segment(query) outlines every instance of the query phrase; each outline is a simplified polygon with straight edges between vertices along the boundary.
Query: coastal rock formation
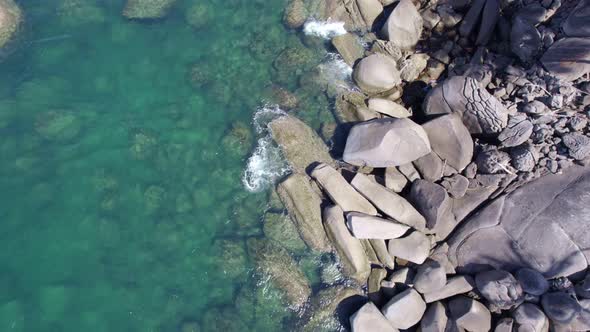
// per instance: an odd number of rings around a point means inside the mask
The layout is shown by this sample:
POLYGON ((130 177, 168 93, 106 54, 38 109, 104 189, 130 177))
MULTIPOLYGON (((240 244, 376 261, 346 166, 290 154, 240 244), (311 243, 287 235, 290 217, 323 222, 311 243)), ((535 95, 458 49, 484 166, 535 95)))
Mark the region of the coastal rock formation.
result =
POLYGON ((22 13, 18 5, 12 0, 0 0, 0 49, 4 46, 13 38, 15 34, 18 30, 23 20, 22 13))
POLYGON ((363 91, 369 94, 378 94, 392 89, 402 82, 400 76, 395 60, 389 56, 378 53, 376 53, 360 60, 354 69, 353 74, 354 81, 361 89, 363 91))
POLYGON ((157 19, 166 16, 169 10, 176 1, 177 0, 128 0, 123 11, 124 16, 130 19, 157 19))
POLYGON ((350 317, 350 322, 352 331, 360 332, 364 331, 387 332, 395 332, 397 331, 383 315, 373 303, 369 302, 360 309, 350 317))
POLYGON ((422 126, 429 138, 433 152, 435 153, 450 166, 456 170, 461 171, 471 162, 473 155, 473 141, 468 130, 462 122, 460 117, 456 114, 444 115, 427 122, 422 126))
POLYGON ((414 47, 417 43, 421 35, 423 26, 423 22, 422 18, 411 0, 401 0, 396 6, 387 19, 381 31, 384 38, 392 42, 396 46, 402 49, 409 49, 414 47))

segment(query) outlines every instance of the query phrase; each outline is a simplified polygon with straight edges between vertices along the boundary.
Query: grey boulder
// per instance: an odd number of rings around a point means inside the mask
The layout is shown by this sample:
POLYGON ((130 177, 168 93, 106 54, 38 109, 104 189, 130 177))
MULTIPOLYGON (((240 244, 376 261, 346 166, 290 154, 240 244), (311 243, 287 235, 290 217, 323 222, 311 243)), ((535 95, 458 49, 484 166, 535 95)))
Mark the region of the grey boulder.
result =
POLYGON ((464 196, 467 191, 469 184, 469 180, 465 176, 458 174, 452 175, 454 176, 444 178, 441 184, 447 191, 449 195, 453 198, 460 198, 464 196))
POLYGON ((549 321, 546 316, 540 308, 534 304, 530 303, 522 303, 512 314, 518 331, 545 332, 547 332, 549 328, 549 321))
POLYGON ((445 268, 438 261, 432 260, 427 260, 426 262, 418 267, 414 281, 414 289, 423 294, 439 290, 445 286, 447 281, 445 268))
POLYGON ((525 292, 532 295, 538 296, 542 295, 547 292, 549 288, 549 284, 542 274, 535 270, 528 268, 522 268, 516 271, 515 276, 518 281, 525 292))
POLYGON ((471 134, 476 134, 482 133, 487 134, 495 134, 501 132, 506 127, 508 119, 508 112, 504 106, 498 100, 479 85, 478 81, 473 78, 464 76, 455 76, 446 80, 428 93, 423 104, 423 110, 426 115, 434 115, 452 113, 457 113, 471 134))
POLYGON ((395 296, 382 308, 382 312, 384 315, 395 328, 402 329, 407 329, 417 324, 423 316, 426 309, 426 305, 421 296, 413 289, 408 289, 403 292, 395 296))
POLYGON ((384 177, 385 185, 388 189, 392 190, 397 193, 401 192, 406 186, 408 182, 407 178, 395 167, 389 167, 385 169, 385 175, 384 177))
POLYGON ((463 294, 473 290, 475 283, 471 277, 467 276, 456 276, 448 279, 446 285, 442 288, 436 291, 424 294, 424 298, 427 303, 430 303, 452 297, 456 295, 463 294))
POLYGON ((390 90, 401 83, 400 73, 397 68, 397 65, 394 59, 388 56, 378 53, 376 53, 364 58, 358 62, 353 71, 353 78, 355 82, 361 89, 363 91, 369 94, 378 94, 390 90))
POLYGON ((347 214, 347 226, 354 237, 361 239, 391 239, 398 238, 405 234, 409 228, 409 226, 401 224, 385 219, 377 217, 356 212, 351 212, 347 214))
POLYGON ((429 305, 420 323, 420 327, 422 332, 444 332, 447 324, 448 319, 445 306, 440 302, 435 302, 429 305))
POLYGON ((542 296, 541 301, 542 306, 546 315, 553 321, 566 324, 572 322, 582 309, 578 301, 573 297, 564 292, 550 292, 552 293, 547 293, 542 296))
POLYGON ((568 148, 568 152, 571 157, 577 160, 582 160, 590 156, 590 137, 584 135, 579 133, 569 133, 564 135, 562 139, 563 144, 568 148))
POLYGON ((497 322, 495 327, 494 332, 511 332, 513 331, 514 321, 512 318, 502 318, 497 322))
POLYGON ((423 128, 409 119, 376 119, 355 125, 351 130, 347 139, 343 157, 344 161, 356 166, 387 167, 397 166, 409 163, 431 152, 430 142, 426 133, 423 128))
POLYGON ((393 239, 389 241, 388 248, 390 255, 418 264, 422 264, 428 256, 430 249, 430 241, 427 236, 415 230, 413 233, 403 238, 393 239))
POLYGON ((421 34, 423 26, 423 19, 411 0, 401 0, 390 14, 382 28, 381 33, 385 38, 393 43, 398 47, 402 49, 412 49, 417 43, 421 34))
POLYGON ((491 328, 491 313, 483 304, 473 299, 463 296, 459 296, 449 301, 448 305, 451 316, 456 322, 458 326, 472 332, 488 332, 491 328))
POLYGON ((412 115, 406 108, 395 102, 388 99, 380 98, 370 98, 368 101, 368 108, 379 113, 387 115, 394 118, 406 118, 412 115))
POLYGON ((523 267, 528 267, 539 271, 547 278, 566 276, 587 269, 590 250, 590 213, 587 203, 590 190, 590 167, 571 166, 562 174, 552 174, 544 176, 521 187, 508 194, 497 198, 464 222, 454 233, 447 242, 449 246, 448 258, 460 273, 474 273, 492 268, 507 270, 513 270, 523 267))
POLYGON ((553 75, 565 81, 573 81, 584 75, 590 71, 590 38, 575 38, 563 38, 554 43, 544 54, 541 59, 543 66, 553 75))
POLYGON ((506 147, 512 147, 520 145, 525 142, 532 135, 533 129, 533 124, 528 120, 526 120, 526 115, 521 115, 517 116, 512 116, 509 120, 508 125, 498 136, 498 140, 506 147))
POLYGON ((542 38, 539 32, 534 25, 516 17, 513 23, 510 34, 511 50, 523 62, 528 62, 533 60, 542 47, 542 38))
POLYGON ((443 160, 457 171, 461 171, 470 163, 473 156, 473 141, 468 129, 466 128, 458 114, 448 114, 429 121, 422 126, 426 132, 431 143, 432 150, 443 160))
POLYGON ((342 57, 349 66, 353 66, 356 61, 364 56, 364 49, 360 42, 355 34, 349 33, 339 35, 332 38, 331 42, 334 47, 342 57))
POLYGON ((507 310, 518 305, 524 301, 524 294, 522 288, 517 280, 508 272, 500 270, 492 270, 489 271, 478 273, 475 277, 476 286, 481 294, 487 299, 489 303, 502 310, 507 310))
POLYGON ((457 222, 452 211, 453 203, 447 194, 446 190, 441 186, 426 180, 419 179, 413 182, 409 196, 409 200, 415 206, 419 213, 423 215, 426 220, 426 226, 428 230, 436 235, 436 238, 441 240, 446 238, 456 226, 457 222))
POLYGON ((372 302, 368 302, 350 317, 350 323, 352 332, 366 332, 370 331, 379 332, 397 332, 398 330, 392 326, 379 310, 372 302))
POLYGON ((575 8, 576 9, 572 10, 568 17, 562 26, 563 31, 570 37, 590 37, 590 20, 587 19, 590 15, 590 0, 581 0, 575 8))

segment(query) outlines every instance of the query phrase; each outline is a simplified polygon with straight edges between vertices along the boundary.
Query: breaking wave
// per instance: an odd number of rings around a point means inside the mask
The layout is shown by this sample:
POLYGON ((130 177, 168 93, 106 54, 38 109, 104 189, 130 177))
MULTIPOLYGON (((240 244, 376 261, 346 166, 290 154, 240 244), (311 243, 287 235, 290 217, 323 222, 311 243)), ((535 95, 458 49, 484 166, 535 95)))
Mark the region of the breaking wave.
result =
POLYGON ((348 33, 344 27, 345 23, 336 21, 327 21, 309 20, 304 25, 303 32, 307 35, 311 35, 320 37, 326 39, 330 39, 335 36, 342 35, 348 33))
POLYGON ((258 140, 256 148, 248 160, 243 176, 242 181, 245 188, 251 192, 260 192, 272 186, 276 181, 290 172, 290 168, 284 158, 280 149, 273 140, 268 129, 268 124, 273 120, 287 114, 277 106, 265 106, 258 110, 253 117, 253 124, 256 131, 261 136, 258 140))

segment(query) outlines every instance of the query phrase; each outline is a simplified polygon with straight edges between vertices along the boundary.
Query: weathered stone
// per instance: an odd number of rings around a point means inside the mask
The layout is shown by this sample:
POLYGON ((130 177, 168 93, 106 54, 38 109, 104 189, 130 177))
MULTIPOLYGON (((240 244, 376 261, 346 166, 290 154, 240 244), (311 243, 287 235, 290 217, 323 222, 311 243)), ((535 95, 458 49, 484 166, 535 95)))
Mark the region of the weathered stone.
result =
POLYGON ((550 292, 552 293, 547 293, 542 296, 541 301, 542 306, 546 315, 553 321, 566 324, 571 322, 581 310, 581 307, 577 300, 573 297, 564 292, 550 292))
POLYGON ((423 215, 426 221, 426 226, 429 231, 435 234, 437 239, 441 240, 446 238, 450 234, 457 224, 457 222, 452 212, 452 202, 444 188, 441 186, 426 180, 416 180, 413 184, 408 198, 413 205, 421 215, 423 215))
POLYGON ((554 43, 545 53, 541 59, 543 66, 553 75, 565 81, 573 81, 584 75, 590 71, 590 38, 564 38, 554 43))
POLYGON ((336 248, 341 261, 344 273, 348 276, 360 282, 365 282, 370 272, 370 265, 364 250, 363 246, 360 241, 352 236, 346 227, 344 219, 344 213, 340 207, 336 205, 324 209, 323 215, 324 219, 324 225, 327 233, 333 244, 336 248))
POLYGON ((454 176, 444 178, 441 184, 447 191, 449 195, 453 198, 460 198, 464 196, 468 188, 469 181, 465 176, 458 174, 452 175, 454 176))
POLYGON ((274 241, 286 249, 291 252, 303 252, 306 248, 306 244, 302 240, 294 223, 288 215, 277 213, 267 213, 264 217, 264 221, 263 230, 265 237, 274 241))
POLYGON ((314 130, 298 119, 289 115, 284 115, 270 122, 269 127, 273 138, 279 146, 294 172, 305 174, 308 167, 316 162, 321 162, 330 165, 335 164, 329 153, 328 148, 314 130))
POLYGON ((411 54, 401 65, 400 74, 401 79, 407 82, 411 82, 417 79, 424 70, 426 69, 429 57, 427 54, 421 53, 411 54))
POLYGON ((500 270, 489 270, 491 271, 482 272, 476 275, 475 278, 476 285, 480 293, 487 299, 489 303, 502 310, 507 310, 516 306, 523 302, 524 296, 522 288, 516 279, 508 272, 500 270))
POLYGON ((527 268, 522 268, 516 271, 515 276, 525 292, 532 295, 540 296, 547 292, 549 288, 549 284, 542 274, 535 270, 527 268))
POLYGON ((588 19, 588 15, 590 15, 590 1, 586 0, 581 0, 575 8, 575 9, 571 11, 568 17, 562 25, 562 28, 566 35, 573 37, 590 37, 590 23, 588 19))
POLYGON ((445 286, 439 290, 424 294, 424 298, 427 303, 430 303, 448 298, 457 295, 466 293, 473 290, 475 283, 471 277, 467 276, 456 276, 448 279, 448 280, 445 286))
POLYGON ((590 156, 590 137, 584 135, 579 133, 568 133, 562 137, 562 141, 564 145, 568 148, 568 152, 571 157, 577 160, 582 160, 590 156))
POLYGON ((530 303, 522 303, 512 314, 518 331, 546 332, 548 331, 549 325, 549 321, 543 312, 539 307, 534 304, 530 303))
POLYGON ((422 18, 411 0, 401 0, 390 14, 381 31, 383 37, 402 49, 412 49, 417 43, 421 34, 423 26, 423 22, 422 18))
POLYGON ((377 119, 355 125, 351 130, 347 140, 345 150, 343 156, 343 160, 351 164, 358 166, 385 167, 399 166, 413 161, 427 154, 431 151, 429 139, 425 131, 418 125, 409 119, 377 119))
POLYGON ((388 189, 392 190, 397 193, 401 192, 406 186, 408 182, 407 178, 395 167, 389 167, 385 169, 385 185, 388 189))
POLYGON ((510 157, 508 153, 493 148, 493 149, 486 150, 479 153, 475 161, 479 172, 485 174, 503 173, 507 171, 506 170, 510 162, 510 157))
POLYGON ((449 301, 448 305, 451 316, 457 323, 457 325, 467 330, 475 332, 488 332, 491 328, 491 315, 489 310, 481 303, 473 299, 462 296, 459 296, 449 301))
POLYGON ((468 188, 465 195, 459 199, 453 199, 453 213, 457 221, 461 221, 476 209, 482 205, 498 188, 498 186, 485 187, 481 186, 477 186, 474 188, 468 188))
POLYGON ((503 146, 508 147, 512 147, 520 145, 528 140, 528 138, 532 135, 533 129, 533 125, 530 121, 526 120, 526 116, 515 118, 517 117, 511 117, 506 128, 498 135, 498 139, 501 141, 503 146))
POLYGON ((382 308, 382 312, 384 315, 395 328, 402 329, 407 329, 417 324, 422 317, 426 309, 426 305, 420 295, 414 289, 408 289, 403 292, 395 296, 382 308))
POLYGON ((22 12, 17 4, 12 0, 2 0, 0 3, 0 49, 4 46, 11 40, 12 40, 19 29, 23 20, 22 12))
POLYGON ((379 113, 387 115, 394 118, 406 118, 412 115, 407 109, 395 102, 388 99, 380 98, 370 98, 368 101, 368 108, 379 113))
POLYGON ((539 3, 534 2, 522 7, 514 14, 513 19, 517 19, 521 20, 526 23, 535 26, 537 26, 544 21, 547 17, 547 10, 539 3))
POLYGON ((360 212, 371 215, 376 215, 377 213, 376 209, 346 181, 342 175, 333 168, 326 164, 320 164, 315 167, 311 173, 311 176, 317 181, 334 203, 338 204, 345 212, 349 212, 353 211, 360 212))
POLYGON ((391 274, 387 280, 395 283, 406 284, 413 284, 413 280, 415 275, 413 271, 406 267, 400 269, 395 271, 391 274))
POLYGON ((435 302, 429 305, 420 323, 420 327, 422 332, 444 332, 447 324, 448 318, 446 312, 445 306, 440 302, 435 302))
POLYGON ((333 45, 344 60, 348 65, 352 67, 356 61, 362 58, 364 54, 364 49, 356 35, 349 33, 344 34, 333 37, 331 41, 333 45))
POLYGON ((123 15, 128 18, 133 19, 155 19, 164 17, 172 6, 177 0, 128 0, 123 11, 123 15))
POLYGON ((433 182, 439 180, 443 176, 445 168, 445 164, 438 155, 433 152, 431 152, 424 156, 419 158, 412 163, 416 169, 424 179, 428 180, 433 182))
POLYGON ((579 166, 571 166, 561 174, 550 174, 528 183, 508 194, 497 198, 458 228, 447 242, 449 246, 448 256, 459 272, 471 273, 492 268, 507 270, 514 270, 521 267, 528 267, 539 271, 547 278, 571 275, 587 268, 590 254, 590 230, 587 226, 590 222, 590 216, 586 202, 590 188, 590 168, 579 166))
POLYGON ((423 104, 423 110, 426 115, 433 115, 449 113, 456 113, 461 116, 462 121, 468 129, 470 133, 477 134, 481 133, 490 134, 499 133, 507 125, 508 113, 505 107, 494 97, 478 84, 477 80, 469 77, 461 76, 455 76, 446 80, 428 93, 423 104))
POLYGON ((390 255, 418 264, 422 264, 428 256, 430 249, 430 240, 423 234, 415 230, 413 233, 403 238, 393 239, 389 241, 388 248, 390 255))
POLYGON ((537 151, 534 146, 529 144, 525 144, 510 150, 511 163, 514 168, 522 172, 528 172, 532 171, 537 163, 539 156, 537 151))
POLYGON ((495 326, 494 332, 512 332, 513 330, 514 320, 511 318, 501 318, 496 324, 496 328, 495 326))
POLYGON ((379 261, 382 265, 392 270, 395 268, 395 262, 393 258, 389 253, 387 249, 387 246, 384 240, 380 239, 370 239, 369 241, 376 254, 379 261))
POLYGON ((357 173, 350 184, 359 192, 370 201, 381 211, 398 222, 412 227, 419 230, 423 230, 425 226, 426 222, 423 216, 408 202, 404 198, 390 190, 371 180, 365 174, 357 173))
POLYGON ((322 201, 321 197, 313 190, 309 179, 306 175, 300 174, 292 174, 278 185, 277 189, 277 193, 295 224, 299 234, 308 247, 319 252, 328 252, 332 250, 330 243, 325 233, 322 221, 321 207, 322 201))
POLYGON ((426 262, 418 267, 414 281, 414 289, 423 294, 433 292, 439 290, 445 286, 447 281, 446 274, 444 267, 438 262, 434 260, 427 260, 426 262))
POLYGON ((390 90, 401 83, 401 79, 397 67, 395 60, 388 56, 376 53, 364 58, 358 62, 354 69, 353 74, 354 81, 361 89, 363 91, 370 94, 376 94, 390 90))
POLYGON ((538 30, 531 24, 526 22, 518 18, 513 22, 510 34, 511 48, 512 51, 521 61, 526 62, 532 61, 542 47, 542 39, 538 30))
POLYGON ((460 117, 456 114, 449 114, 434 119, 424 124, 423 127, 427 134, 431 143, 432 150, 443 160, 449 165, 460 172, 470 163, 473 156, 473 141, 468 130, 462 122, 460 117))
POLYGON ((364 102, 365 98, 365 95, 357 91, 348 91, 337 96, 335 102, 335 112, 336 120, 341 123, 358 122, 368 121, 369 120, 378 118, 379 114, 365 106, 364 102))
POLYGON ((408 226, 385 219, 377 217, 356 212, 351 212, 347 214, 347 225, 353 236, 360 239, 391 239, 398 238, 405 234, 409 228, 408 226))
POLYGON ((412 163, 406 163, 408 164, 404 164, 397 167, 400 173, 406 177, 406 179, 412 182, 417 181, 415 180, 421 179, 421 177, 419 173, 412 163))
POLYGON ((397 332, 397 329, 393 327, 387 319, 383 315, 379 310, 372 302, 368 302, 350 317, 351 330, 354 332, 375 331, 376 332, 397 332))

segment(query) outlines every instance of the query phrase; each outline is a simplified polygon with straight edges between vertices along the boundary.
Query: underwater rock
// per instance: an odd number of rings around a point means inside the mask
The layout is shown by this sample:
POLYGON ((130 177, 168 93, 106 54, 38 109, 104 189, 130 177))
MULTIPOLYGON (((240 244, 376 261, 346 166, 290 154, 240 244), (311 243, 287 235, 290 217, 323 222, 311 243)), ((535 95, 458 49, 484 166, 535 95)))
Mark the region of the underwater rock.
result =
POLYGON ((96 2, 84 0, 60 0, 57 10, 57 14, 65 25, 72 26, 78 25, 82 23, 100 23, 105 21, 106 15, 104 9, 96 2))
POLYGON ((0 0, 0 48, 7 44, 13 37, 16 32, 18 31, 19 27, 23 20, 22 13, 18 5, 12 0, 0 0))
POLYGON ((210 70, 210 67, 205 62, 201 61, 197 61, 191 65, 188 71, 187 75, 187 79, 190 84, 193 88, 198 89, 212 82, 213 76, 210 70))
POLYGON ((239 239, 234 240, 224 239, 219 239, 214 242, 214 246, 220 254, 219 259, 217 262, 218 267, 222 270, 223 274, 228 277, 234 279, 244 276, 247 270, 248 262, 247 254, 244 241, 239 239))
POLYGON ((162 207, 162 205, 166 198, 166 192, 164 188, 155 185, 151 185, 145 190, 144 195, 144 205, 148 213, 153 213, 162 207))
POLYGON ((307 247, 301 238, 295 225, 289 216, 287 215, 276 213, 267 213, 264 218, 263 231, 266 237, 274 241, 292 253, 302 252, 307 247))
POLYGON ((38 134, 47 140, 63 142, 71 140, 77 136, 81 129, 81 122, 79 118, 71 112, 63 111, 48 111, 50 112, 45 112, 38 115, 35 122, 35 129, 38 134))
POLYGON ((152 157, 156 154, 158 145, 158 140, 154 134, 147 130, 143 129, 135 129, 130 135, 131 145, 129 149, 132 157, 137 160, 144 160, 148 159, 152 157))
POLYGON ((130 19, 156 19, 164 17, 172 6, 177 0, 128 0, 123 11, 124 16, 130 19))
POLYGON ((210 9, 206 3, 198 2, 188 8, 185 13, 185 19, 188 24, 195 29, 199 29, 205 27, 209 22, 211 18, 210 9))
POLYGON ((303 0, 291 0, 287 6, 284 13, 283 20, 286 26, 290 28, 295 29, 302 27, 307 19, 309 14, 303 0))
POLYGON ((311 309, 312 315, 308 321, 301 329, 302 332, 308 332, 333 331, 338 330, 338 323, 334 317, 337 310, 340 311, 352 311, 350 312, 342 312, 343 316, 348 317, 357 309, 361 307, 366 301, 365 297, 360 296, 361 291, 355 288, 342 286, 335 286, 320 291, 317 295, 312 298, 311 309))
POLYGON ((222 145, 225 151, 234 156, 242 158, 246 156, 250 151, 252 149, 253 137, 250 127, 246 124, 242 122, 238 121, 233 123, 229 132, 222 138, 222 145))

